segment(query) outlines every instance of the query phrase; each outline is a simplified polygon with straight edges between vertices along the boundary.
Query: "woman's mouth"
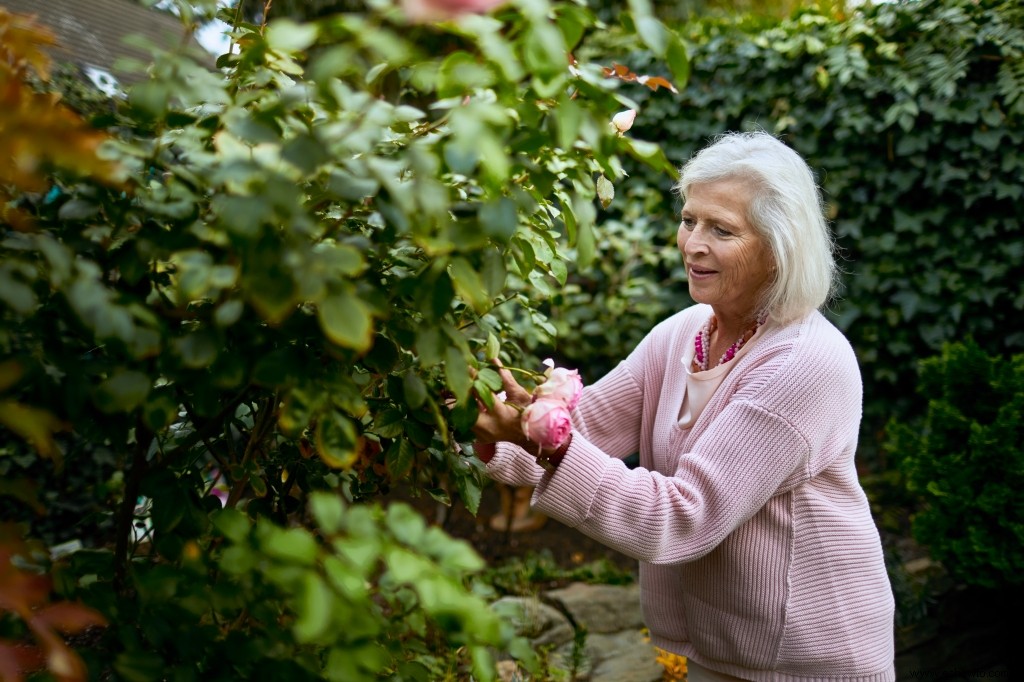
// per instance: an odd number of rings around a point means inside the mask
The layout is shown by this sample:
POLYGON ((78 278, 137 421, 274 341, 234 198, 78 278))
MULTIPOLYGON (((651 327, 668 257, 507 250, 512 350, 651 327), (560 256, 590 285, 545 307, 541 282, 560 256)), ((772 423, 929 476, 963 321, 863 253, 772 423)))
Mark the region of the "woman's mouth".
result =
POLYGON ((691 278, 699 279, 709 277, 717 273, 717 271, 707 268, 691 265, 689 268, 689 274, 691 278))

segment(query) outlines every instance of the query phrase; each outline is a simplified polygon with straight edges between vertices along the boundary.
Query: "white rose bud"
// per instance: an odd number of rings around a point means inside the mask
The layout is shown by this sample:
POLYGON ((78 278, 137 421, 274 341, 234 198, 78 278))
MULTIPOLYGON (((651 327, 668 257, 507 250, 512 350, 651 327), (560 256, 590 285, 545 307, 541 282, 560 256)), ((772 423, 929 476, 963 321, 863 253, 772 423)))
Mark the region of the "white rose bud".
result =
POLYGON ((617 114, 613 117, 612 122, 615 127, 618 131, 620 135, 630 130, 634 122, 636 115, 636 110, 628 109, 617 114))

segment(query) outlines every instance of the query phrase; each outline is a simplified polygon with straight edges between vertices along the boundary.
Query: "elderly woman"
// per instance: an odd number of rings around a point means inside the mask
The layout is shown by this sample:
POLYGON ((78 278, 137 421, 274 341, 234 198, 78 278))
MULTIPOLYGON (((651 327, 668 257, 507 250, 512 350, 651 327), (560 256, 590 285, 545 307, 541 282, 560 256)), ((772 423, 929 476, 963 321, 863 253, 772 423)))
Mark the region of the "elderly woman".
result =
MULTIPOLYGON (((586 390, 572 414, 572 438, 556 451, 544 451, 524 437, 517 409, 501 402, 479 415, 477 451, 492 478, 508 484, 537 486, 531 503, 541 512, 639 560, 642 609, 654 645, 689 658, 689 680, 835 680, 875 682, 894 681, 893 602, 879 539, 854 466, 863 388, 854 353, 843 335, 817 311, 827 301, 835 279, 832 243, 811 170, 797 154, 767 133, 726 134, 694 156, 682 169, 678 189, 684 199, 678 237, 694 305, 661 322, 616 369, 586 390), (640 467, 630 470, 620 459, 639 451, 640 467)), ((507 401, 524 405, 531 397, 504 371, 507 401)))

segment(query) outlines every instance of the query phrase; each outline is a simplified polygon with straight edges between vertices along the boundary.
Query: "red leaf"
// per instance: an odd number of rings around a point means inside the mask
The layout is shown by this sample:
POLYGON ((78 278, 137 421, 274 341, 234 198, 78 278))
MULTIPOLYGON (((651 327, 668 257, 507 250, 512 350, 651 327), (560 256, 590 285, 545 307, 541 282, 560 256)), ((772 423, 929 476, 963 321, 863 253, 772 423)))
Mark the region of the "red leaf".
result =
POLYGON ((641 77, 638 81, 655 91, 660 87, 668 89, 674 93, 678 92, 674 85, 663 77, 657 76, 653 77, 641 77))
POLYGON ((23 672, 33 672, 43 667, 43 658, 39 649, 31 645, 6 641, 0 641, 0 679, 4 682, 21 682, 23 672))
POLYGON ((104 617, 96 611, 81 604, 70 602, 59 602, 42 608, 34 614, 32 620, 67 634, 76 634, 89 627, 96 626, 105 626, 107 623, 104 617))

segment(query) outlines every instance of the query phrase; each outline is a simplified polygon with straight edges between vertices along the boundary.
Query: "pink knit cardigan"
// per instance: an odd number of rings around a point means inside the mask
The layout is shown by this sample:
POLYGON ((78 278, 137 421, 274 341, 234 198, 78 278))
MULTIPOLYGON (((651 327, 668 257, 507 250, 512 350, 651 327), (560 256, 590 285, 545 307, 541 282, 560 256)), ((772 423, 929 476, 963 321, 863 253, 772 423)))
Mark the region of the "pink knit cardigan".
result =
POLYGON ((770 322, 732 370, 688 431, 677 424, 686 381, 682 359, 712 309, 697 304, 659 324, 624 361, 597 383, 586 388, 573 417, 575 435, 564 459, 553 474, 546 474, 524 450, 502 443, 486 469, 494 479, 514 485, 536 485, 532 505, 552 517, 639 561, 642 608, 653 645, 688 657, 713 670, 754 681, 894 681, 893 600, 878 535, 853 463, 861 414, 862 385, 855 356, 843 335, 817 312, 784 327, 770 322), (630 471, 620 459, 639 451, 640 467, 630 471))

